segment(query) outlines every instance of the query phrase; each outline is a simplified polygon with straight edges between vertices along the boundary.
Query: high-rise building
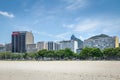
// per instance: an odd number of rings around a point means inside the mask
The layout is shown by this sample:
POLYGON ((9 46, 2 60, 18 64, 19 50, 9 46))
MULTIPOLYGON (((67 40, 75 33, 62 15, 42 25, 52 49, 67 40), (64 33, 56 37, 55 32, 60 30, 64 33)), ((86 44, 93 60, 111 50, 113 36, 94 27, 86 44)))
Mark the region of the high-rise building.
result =
POLYGON ((26 52, 26 45, 29 44, 33 44, 34 42, 34 38, 32 33, 31 32, 23 31, 16 31, 12 33, 12 52, 22 53, 26 52))
POLYGON ((56 42, 50 41, 46 44, 48 45, 48 50, 59 50, 60 46, 60 44, 56 42))
POLYGON ((60 50, 60 43, 59 42, 55 42, 54 44, 55 50, 60 50))
POLYGON ((52 42, 48 42, 48 50, 54 50, 54 42, 50 41, 52 42))
POLYGON ((78 48, 81 49, 83 48, 83 41, 77 38, 73 35, 71 36, 71 40, 74 40, 78 42, 78 48))
POLYGON ((113 37, 103 34, 99 35, 97 35, 90 38, 86 40, 84 40, 84 47, 96 47, 101 49, 110 48, 114 48, 119 47, 119 42, 118 37, 113 37))
POLYGON ((72 50, 72 51, 76 53, 78 48, 78 42, 73 40, 67 40, 65 41, 61 41, 60 44, 60 49, 63 49, 68 48, 72 50))
POLYGON ((44 49, 48 49, 47 43, 43 41, 39 42, 37 44, 37 49, 38 51, 44 49))

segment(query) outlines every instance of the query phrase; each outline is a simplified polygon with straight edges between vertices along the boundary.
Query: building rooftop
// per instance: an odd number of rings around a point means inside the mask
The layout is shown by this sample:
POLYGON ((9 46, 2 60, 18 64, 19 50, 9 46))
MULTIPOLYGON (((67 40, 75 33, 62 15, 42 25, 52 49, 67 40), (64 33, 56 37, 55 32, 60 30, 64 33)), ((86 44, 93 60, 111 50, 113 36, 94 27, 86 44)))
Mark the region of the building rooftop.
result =
POLYGON ((97 35, 89 38, 90 39, 96 39, 100 38, 111 37, 105 34, 99 34, 101 35, 97 35))

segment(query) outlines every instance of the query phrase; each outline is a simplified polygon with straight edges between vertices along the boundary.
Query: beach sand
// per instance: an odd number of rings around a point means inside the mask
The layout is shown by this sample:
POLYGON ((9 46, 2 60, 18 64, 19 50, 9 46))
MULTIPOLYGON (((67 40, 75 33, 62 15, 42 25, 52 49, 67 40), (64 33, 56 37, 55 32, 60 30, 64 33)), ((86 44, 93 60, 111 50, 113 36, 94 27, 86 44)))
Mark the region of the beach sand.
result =
POLYGON ((0 80, 120 80, 120 61, 0 61, 0 80))

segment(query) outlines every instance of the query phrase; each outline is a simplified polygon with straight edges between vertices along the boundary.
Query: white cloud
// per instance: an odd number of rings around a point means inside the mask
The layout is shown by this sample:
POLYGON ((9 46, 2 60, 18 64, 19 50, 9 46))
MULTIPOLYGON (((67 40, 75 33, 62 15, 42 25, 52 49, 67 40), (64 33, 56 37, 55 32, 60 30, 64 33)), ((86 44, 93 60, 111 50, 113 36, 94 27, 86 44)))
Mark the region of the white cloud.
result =
POLYGON ((68 28, 74 28, 74 25, 73 24, 67 25, 68 24, 63 24, 63 27, 68 28))
POLYGON ((62 33, 55 35, 55 38, 59 40, 64 40, 68 39, 69 35, 71 35, 71 33, 69 32, 64 32, 66 33, 62 33))
POLYGON ((81 19, 72 24, 63 24, 64 29, 68 29, 69 30, 64 30, 67 32, 62 32, 54 34, 52 34, 49 32, 39 30, 35 29, 33 28, 35 27, 21 26, 16 26, 16 30, 23 30, 32 31, 35 35, 44 36, 48 38, 49 39, 61 41, 59 40, 65 40, 69 39, 70 35, 74 33, 76 35, 81 39, 83 40, 95 35, 103 33, 104 34, 119 36, 120 34, 119 35, 120 29, 119 30, 120 26, 120 19, 112 19, 108 18, 110 19, 100 18, 90 18, 88 19, 81 20, 83 19, 81 19), (78 34, 80 35, 77 35, 78 34))
POLYGON ((66 8, 66 9, 71 10, 75 10, 83 7, 87 5, 87 1, 85 0, 65 0, 68 4, 66 8))
POLYGON ((35 34, 42 35, 46 37, 52 38, 52 39, 57 41, 60 40, 64 40, 68 39, 68 38, 71 33, 67 32, 58 34, 52 34, 45 32, 34 30, 31 31, 35 34))
POLYGON ((102 32, 107 33, 116 33, 120 32, 120 19, 116 19, 115 21, 114 19, 112 20, 103 22, 103 26, 104 26, 102 30, 102 32))
POLYGON ((0 11, 0 15, 2 15, 10 18, 14 18, 15 16, 14 15, 7 12, 0 11))
POLYGON ((42 35, 49 37, 56 37, 54 35, 41 31, 37 30, 27 26, 20 25, 18 26, 19 25, 14 25, 14 29, 17 31, 32 31, 33 34, 42 35))
POLYGON ((67 32, 56 34, 51 34, 44 31, 40 31, 27 26, 21 26, 23 25, 18 26, 14 25, 14 29, 17 31, 31 31, 33 34, 41 36, 41 35, 46 37, 51 38, 55 40, 66 40, 69 36, 70 34, 71 36, 71 32, 67 32))
POLYGON ((104 33, 103 34, 111 35, 116 36, 114 35, 119 36, 120 34, 119 35, 120 29, 120 19, 116 18, 115 19, 111 18, 105 18, 107 19, 103 18, 89 18, 91 19, 80 20, 75 24, 76 23, 71 24, 67 24, 67 26, 63 28, 68 28, 72 33, 79 34, 77 33, 81 34, 83 35, 81 36, 85 36, 80 38, 82 39, 95 35, 104 33), (72 24, 72 28, 71 26, 72 24))
POLYGON ((84 21, 79 23, 74 26, 75 27, 74 31, 81 32, 85 32, 96 28, 99 27, 100 24, 99 21, 96 21, 88 19, 84 21))
POLYGON ((94 20, 90 19, 87 19, 83 21, 80 21, 76 24, 72 24, 64 25, 62 26, 70 29, 72 29, 74 31, 81 32, 85 32, 96 28, 99 27, 100 24, 99 21, 94 20))

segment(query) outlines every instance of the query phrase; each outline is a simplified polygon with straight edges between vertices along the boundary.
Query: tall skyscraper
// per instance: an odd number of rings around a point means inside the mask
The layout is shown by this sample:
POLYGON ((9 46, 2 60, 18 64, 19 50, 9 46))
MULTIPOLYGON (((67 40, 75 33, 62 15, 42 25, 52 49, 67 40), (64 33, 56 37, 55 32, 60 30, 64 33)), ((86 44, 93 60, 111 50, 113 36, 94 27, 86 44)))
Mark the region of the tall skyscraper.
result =
POLYGON ((83 48, 83 41, 77 38, 73 35, 71 36, 71 40, 77 41, 78 43, 78 47, 79 49, 83 48))
POLYGON ((52 42, 48 42, 48 50, 54 50, 54 42, 50 41, 52 42))
POLYGON ((26 45, 29 44, 33 44, 34 42, 34 38, 32 33, 31 32, 23 31, 16 31, 12 33, 12 52, 15 52, 22 53, 26 52, 26 45))

